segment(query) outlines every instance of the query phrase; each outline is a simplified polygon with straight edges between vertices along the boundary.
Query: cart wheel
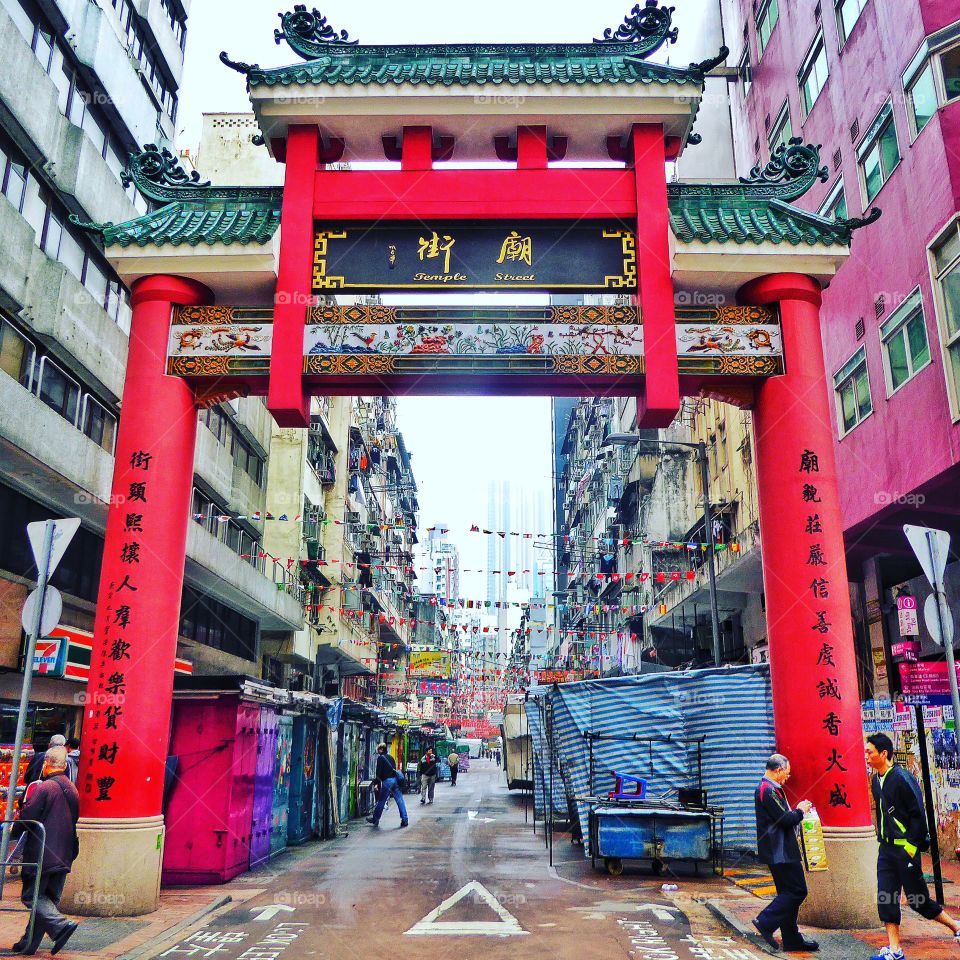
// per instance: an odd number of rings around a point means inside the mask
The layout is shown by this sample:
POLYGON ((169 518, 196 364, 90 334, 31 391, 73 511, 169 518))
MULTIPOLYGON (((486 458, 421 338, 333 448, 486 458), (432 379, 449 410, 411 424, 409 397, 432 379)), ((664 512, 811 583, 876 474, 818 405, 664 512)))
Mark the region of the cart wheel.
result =
POLYGON ((664 861, 660 859, 654 859, 652 862, 652 872, 658 876, 662 874, 664 869, 665 865, 664 861))
POLYGON ((615 877, 622 875, 623 871, 623 861, 619 858, 612 857, 605 859, 605 866, 609 875, 615 877))

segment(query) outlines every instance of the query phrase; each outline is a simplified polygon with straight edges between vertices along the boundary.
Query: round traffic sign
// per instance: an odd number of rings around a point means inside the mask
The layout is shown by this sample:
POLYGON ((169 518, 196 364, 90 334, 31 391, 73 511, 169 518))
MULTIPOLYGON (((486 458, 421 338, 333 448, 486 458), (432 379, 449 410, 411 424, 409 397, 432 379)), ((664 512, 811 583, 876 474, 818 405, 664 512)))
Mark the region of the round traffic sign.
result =
POLYGON ((943 645, 944 641, 941 635, 940 624, 942 618, 943 631, 946 635, 946 642, 952 644, 954 637, 954 625, 953 614, 943 594, 931 593, 926 599, 924 605, 924 618, 925 624, 931 636, 936 643, 943 645), (940 609, 940 615, 938 618, 937 607, 937 599, 939 599, 940 609))
MULTIPOLYGON (((46 637, 59 623, 63 609, 63 601, 62 596, 56 588, 48 586, 45 595, 40 627, 39 637, 46 637)), ((28 635, 34 629, 37 608, 40 598, 39 588, 35 588, 28 597, 23 608, 21 619, 24 630, 28 635)))
POLYGON ((915 610, 917 607, 917 602, 914 596, 905 595, 897 597, 897 610, 915 610))

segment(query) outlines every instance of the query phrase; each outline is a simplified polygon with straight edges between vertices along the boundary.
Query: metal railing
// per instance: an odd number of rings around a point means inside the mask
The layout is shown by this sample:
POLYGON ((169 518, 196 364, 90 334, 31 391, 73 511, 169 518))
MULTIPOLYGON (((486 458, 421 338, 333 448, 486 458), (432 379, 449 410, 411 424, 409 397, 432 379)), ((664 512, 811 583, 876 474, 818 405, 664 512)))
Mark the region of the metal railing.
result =
POLYGON ((24 832, 23 836, 28 838, 31 832, 39 836, 40 846, 37 862, 30 861, 14 860, 21 845, 19 841, 9 854, 7 859, 0 864, 0 912, 9 912, 14 913, 29 912, 29 919, 25 939, 28 944, 32 942, 34 937, 37 905, 45 847, 45 827, 40 821, 28 820, 2 820, 0 827, 5 834, 10 831, 14 823, 30 825, 31 830, 24 832), (2 907, 2 900, 6 882, 7 870, 18 866, 21 870, 25 867, 36 869, 33 878, 33 895, 27 911, 17 907, 2 907))

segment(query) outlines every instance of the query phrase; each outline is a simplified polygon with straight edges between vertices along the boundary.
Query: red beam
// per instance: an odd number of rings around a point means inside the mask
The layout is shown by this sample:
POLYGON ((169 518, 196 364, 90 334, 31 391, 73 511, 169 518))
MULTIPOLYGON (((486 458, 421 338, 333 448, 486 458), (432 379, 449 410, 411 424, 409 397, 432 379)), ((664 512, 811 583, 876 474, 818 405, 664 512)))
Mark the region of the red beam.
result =
MULTIPOLYGON (((633 170, 622 168, 554 168, 503 170, 360 170, 340 171, 320 170, 316 171, 313 214, 317 221, 356 220, 372 221, 438 218, 453 219, 548 219, 617 218, 633 222, 637 216, 637 183, 633 170)), ((666 215, 665 177, 662 163, 663 141, 660 137, 661 168, 659 172, 665 219, 666 215)))

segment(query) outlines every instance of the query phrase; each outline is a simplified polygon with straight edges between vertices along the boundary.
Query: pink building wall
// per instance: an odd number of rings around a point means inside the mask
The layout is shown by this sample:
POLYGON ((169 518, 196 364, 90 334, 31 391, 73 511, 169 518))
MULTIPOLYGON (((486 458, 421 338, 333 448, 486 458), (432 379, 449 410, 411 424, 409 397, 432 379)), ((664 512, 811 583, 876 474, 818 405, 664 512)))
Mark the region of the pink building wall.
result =
MULTIPOLYGON (((739 173, 769 158, 765 117, 773 126, 787 97, 794 135, 823 146, 821 160, 829 169, 829 178, 800 202, 816 212, 842 173, 849 217, 866 213, 858 173, 856 148, 886 102, 892 103, 902 161, 870 205, 884 210, 880 221, 855 233, 850 258, 824 295, 823 333, 827 373, 832 377, 861 345, 865 345, 874 412, 837 442, 842 511, 850 549, 861 534, 872 549, 902 545, 898 522, 923 522, 899 515, 895 500, 935 480, 960 462, 960 425, 952 421, 927 254, 928 245, 960 208, 960 101, 942 108, 912 143, 901 77, 928 34, 960 20, 958 0, 869 0, 841 51, 833 0, 822 0, 822 17, 815 18, 815 0, 780 0, 779 21, 760 59, 751 0, 722 0, 726 41, 731 49, 730 63, 737 63, 744 47, 744 26, 747 22, 754 83, 746 99, 739 84, 731 86, 733 124, 739 173), (921 289, 931 357, 930 364, 888 398, 878 328, 917 286, 921 289), (797 74, 822 25, 830 76, 807 117, 803 118, 797 74), (886 311, 877 319, 874 301, 883 293, 886 311), (858 341, 855 326, 862 317, 866 332, 858 341), (859 136, 851 138, 851 124, 859 122, 859 136), (834 153, 841 149, 840 167, 834 167, 834 153)), ((839 436, 836 401, 831 397, 834 435, 839 436)))

